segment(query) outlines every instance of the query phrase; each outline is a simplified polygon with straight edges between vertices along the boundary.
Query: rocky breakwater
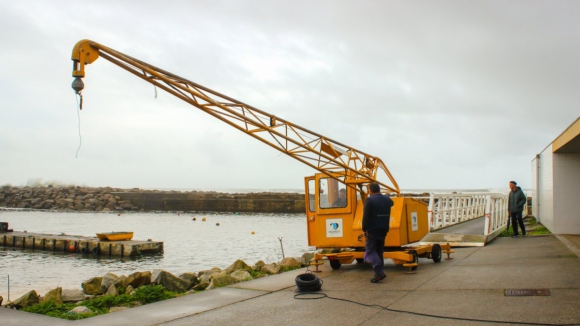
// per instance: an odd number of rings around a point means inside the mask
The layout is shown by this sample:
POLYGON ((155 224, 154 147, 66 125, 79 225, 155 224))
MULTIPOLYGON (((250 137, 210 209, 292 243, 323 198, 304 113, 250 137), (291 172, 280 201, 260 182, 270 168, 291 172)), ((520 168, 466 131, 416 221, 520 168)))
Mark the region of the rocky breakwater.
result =
POLYGON ((39 187, 25 187, 3 186, 0 189, 0 207, 28 209, 41 209, 57 211, 92 211, 99 212, 139 210, 139 207, 132 204, 130 200, 124 200, 119 196, 113 194, 124 190, 124 189, 105 187, 98 188, 74 186, 62 187, 45 186, 39 187))
POLYGON ((204 211, 242 213, 303 213, 305 209, 304 195, 299 193, 273 193, 269 192, 251 193, 236 193, 232 194, 209 191, 175 191, 147 190, 136 188, 129 189, 106 187, 95 188, 91 187, 69 186, 65 187, 49 186, 27 187, 1 186, 0 191, 0 208, 40 209, 58 211, 90 211, 99 212, 122 211, 174 211, 193 212, 204 211))
POLYGON ((278 263, 267 263, 260 261, 251 266, 240 260, 236 261, 226 269, 215 267, 211 269, 197 272, 187 272, 177 276, 167 271, 158 269, 153 271, 136 272, 127 276, 109 273, 105 275, 91 278, 81 284, 82 291, 78 289, 68 290, 59 287, 49 291, 43 296, 39 296, 35 290, 30 291, 16 300, 6 303, 4 307, 69 319, 77 319, 91 317, 96 315, 118 311, 179 296, 191 294, 271 275, 307 266, 314 253, 306 253, 301 257, 294 258, 288 257, 283 259, 278 263))

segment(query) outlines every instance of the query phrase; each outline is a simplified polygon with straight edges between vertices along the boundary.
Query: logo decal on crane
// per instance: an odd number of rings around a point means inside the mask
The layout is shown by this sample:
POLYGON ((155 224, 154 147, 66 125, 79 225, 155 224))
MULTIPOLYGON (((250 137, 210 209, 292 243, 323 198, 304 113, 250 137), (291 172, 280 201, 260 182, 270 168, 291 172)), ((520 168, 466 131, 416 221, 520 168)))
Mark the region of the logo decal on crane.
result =
POLYGON ((328 238, 337 237, 343 237, 343 222, 341 218, 335 218, 333 219, 327 219, 326 230, 326 235, 328 238))

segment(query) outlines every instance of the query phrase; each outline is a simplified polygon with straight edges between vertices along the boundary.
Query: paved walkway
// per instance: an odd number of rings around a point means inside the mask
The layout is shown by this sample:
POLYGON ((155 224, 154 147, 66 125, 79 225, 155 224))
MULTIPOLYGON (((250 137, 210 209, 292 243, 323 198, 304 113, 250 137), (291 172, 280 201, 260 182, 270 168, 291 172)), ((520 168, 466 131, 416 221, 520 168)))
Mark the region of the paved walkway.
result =
MULTIPOLYGON (((68 321, 6 309, 0 309, 0 325, 172 325, 288 325, 305 324, 318 325, 483 325, 512 324, 538 325, 543 324, 580 324, 580 259, 574 252, 578 237, 563 243, 560 236, 551 236, 516 238, 497 238, 485 247, 457 248, 452 260, 445 260, 437 264, 427 259, 421 259, 416 274, 406 274, 406 268, 388 263, 386 269, 388 277, 381 283, 371 284, 372 269, 366 264, 343 265, 340 270, 332 271, 327 264, 322 266, 323 273, 318 274, 324 282, 322 292, 326 296, 343 300, 325 298, 310 300, 299 300, 294 297, 296 275, 303 273, 304 269, 259 279, 188 296, 78 321, 68 321), (504 296, 505 289, 549 289, 550 296, 504 296)), ((315 298, 323 295, 309 295, 304 298, 315 298)))

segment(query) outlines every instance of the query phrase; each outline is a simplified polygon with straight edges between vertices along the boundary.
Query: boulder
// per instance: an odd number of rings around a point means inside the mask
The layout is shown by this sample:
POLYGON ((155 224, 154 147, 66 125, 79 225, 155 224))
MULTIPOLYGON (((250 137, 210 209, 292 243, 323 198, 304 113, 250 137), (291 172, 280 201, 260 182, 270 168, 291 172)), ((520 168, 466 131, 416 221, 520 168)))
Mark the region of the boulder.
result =
POLYGON ((248 271, 244 270, 236 270, 229 275, 234 278, 240 282, 248 281, 253 279, 251 275, 248 271))
POLYGON ((130 308, 127 307, 112 307, 109 309, 109 313, 110 313, 126 310, 130 308))
POLYGON ((32 198, 31 205, 36 205, 40 204, 43 200, 40 198, 34 198, 33 200, 32 198))
POLYGON ((210 286, 212 283, 215 287, 219 287, 237 283, 241 281, 224 272, 220 273, 212 274, 210 286))
POLYGON ((85 306, 79 306, 69 311, 70 313, 81 314, 92 313, 92 311, 90 309, 85 306))
POLYGON ((76 289, 72 290, 63 289, 61 297, 63 302, 67 303, 72 302, 77 302, 82 301, 86 298, 85 297, 84 293, 80 290, 76 289))
POLYGON ((164 270, 157 269, 153 271, 152 278, 154 284, 159 284, 168 290, 179 293, 185 292, 187 290, 188 282, 187 282, 164 270))
POLYGON ((59 305, 63 303, 62 296, 62 289, 61 287, 57 287, 57 288, 52 290, 48 292, 40 299, 40 303, 44 303, 48 302, 52 300, 57 304, 59 304, 59 305))
POLYGON ((111 285, 121 285, 121 281, 119 277, 116 275, 112 273, 107 273, 102 278, 101 284, 102 292, 106 292, 110 289, 111 285))
POLYGON ((302 267, 302 263, 296 260, 295 258, 291 257, 287 257, 283 259, 282 260, 279 264, 279 265, 281 268, 293 269, 301 268, 302 267))
POLYGON ((141 286, 151 284, 152 276, 151 272, 150 271, 147 271, 143 272, 136 272, 131 274, 125 279, 124 284, 128 286, 132 286, 133 288, 137 288, 141 286))
POLYGON ((209 270, 203 270, 198 273, 198 277, 200 277, 205 274, 211 275, 217 272, 221 272, 222 271, 221 268, 217 267, 215 267, 209 270))
POLYGON ((111 284, 106 293, 105 294, 105 295, 118 296, 119 294, 116 288, 115 284, 111 284))
POLYGON ((211 282, 210 278, 210 274, 206 273, 204 274, 202 274, 199 278, 199 283, 195 285, 192 289, 195 291, 200 291, 204 290, 209 286, 211 282))
POLYGON ((184 280, 189 283, 188 284, 187 289, 190 289, 198 283, 198 278, 196 273, 191 272, 187 272, 180 275, 179 276, 180 279, 184 280))
POLYGON ((261 271, 262 267, 266 265, 264 261, 260 260, 253 266, 254 271, 261 271))
POLYGON ((280 271, 280 266, 274 263, 269 263, 271 264, 267 264, 262 267, 261 271, 268 274, 278 274, 280 271))
POLYGON ((307 252, 303 254, 301 258, 302 258, 303 267, 304 266, 308 266, 313 258, 314 257, 314 253, 311 252, 307 252))
POLYGON ((210 284, 204 289, 207 291, 211 290, 215 288, 216 288, 216 286, 213 280, 211 280, 210 284))
POLYGON ((81 286, 85 294, 94 295, 98 295, 103 294, 103 291, 101 286, 102 278, 103 277, 94 277, 82 283, 81 286))
POLYGON ((244 270, 248 271, 251 270, 253 269, 242 260, 238 259, 231 265, 226 269, 226 273, 229 274, 237 270, 244 270))
POLYGON ((125 275, 121 275, 119 278, 119 282, 117 284, 122 287, 126 287, 127 285, 127 277, 125 275))
POLYGON ((130 285, 128 286, 127 287, 125 291, 125 294, 129 295, 135 290, 132 285, 130 285))
POLYGON ((39 299, 38 295, 35 290, 33 290, 28 292, 21 297, 10 303, 9 306, 13 308, 20 309, 22 308, 31 306, 39 303, 39 299))

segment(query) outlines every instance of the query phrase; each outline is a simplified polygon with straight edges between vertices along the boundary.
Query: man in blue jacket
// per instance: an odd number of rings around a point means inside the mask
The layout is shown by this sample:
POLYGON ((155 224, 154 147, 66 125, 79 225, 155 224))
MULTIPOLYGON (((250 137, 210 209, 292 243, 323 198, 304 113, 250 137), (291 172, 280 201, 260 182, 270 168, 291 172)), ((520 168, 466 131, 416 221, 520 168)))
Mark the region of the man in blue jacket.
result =
POLYGON ((509 185, 511 192, 510 190, 508 201, 508 211, 511 219, 513 231, 513 237, 519 237, 518 224, 521 228, 522 232, 522 236, 526 236, 526 232, 523 221, 522 214, 523 209, 526 202, 526 197, 520 187, 518 187, 516 181, 510 181, 509 185))
POLYGON ((365 201, 363 214, 362 229, 366 238, 365 251, 365 261, 371 264, 374 270, 374 276, 371 280, 371 283, 377 283, 386 277, 384 270, 384 259, 383 255, 386 235, 389 230, 391 207, 393 206, 393 202, 389 196, 380 193, 380 187, 378 183, 371 183, 369 186, 370 195, 365 201))

